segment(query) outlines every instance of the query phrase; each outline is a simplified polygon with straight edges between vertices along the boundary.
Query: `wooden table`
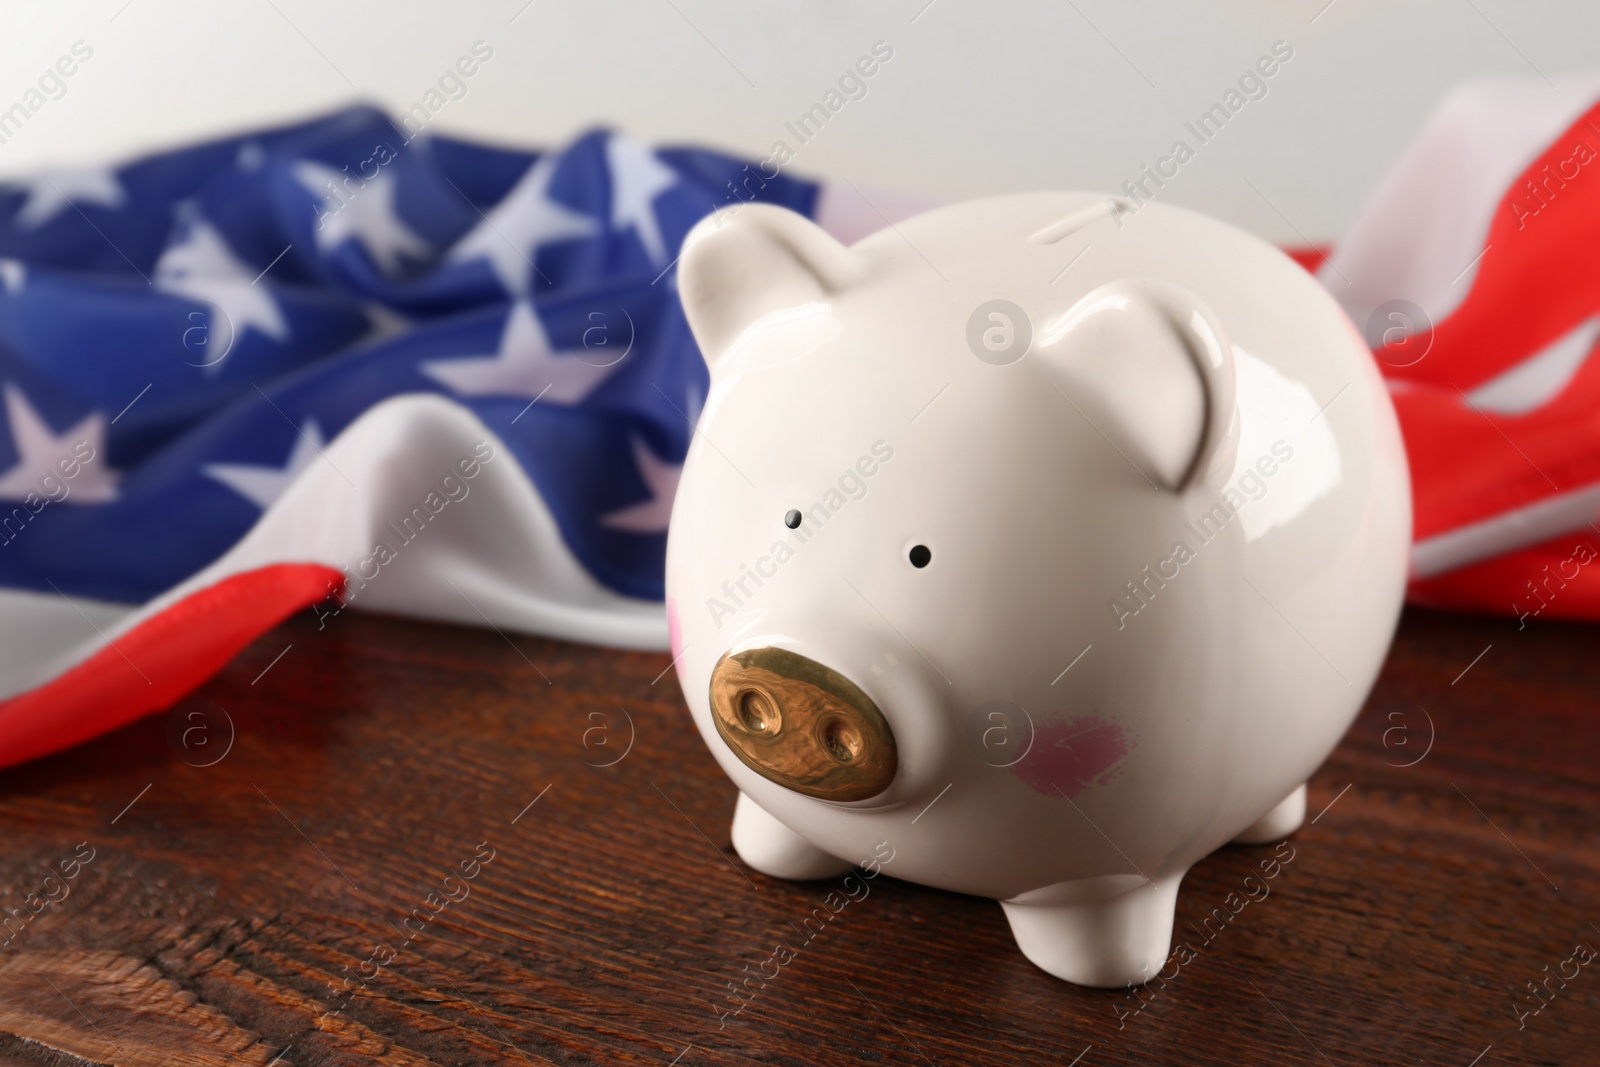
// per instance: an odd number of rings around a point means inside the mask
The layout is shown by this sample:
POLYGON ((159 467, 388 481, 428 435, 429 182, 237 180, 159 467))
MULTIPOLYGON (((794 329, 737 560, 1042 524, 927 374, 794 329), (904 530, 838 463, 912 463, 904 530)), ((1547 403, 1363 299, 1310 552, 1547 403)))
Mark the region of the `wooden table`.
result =
POLYGON ((1208 942, 1193 933, 1274 849, 1233 846, 1199 864, 1183 884, 1177 927, 1197 951, 1167 982, 1139 993, 1081 990, 1050 978, 1020 957, 995 904, 879 878, 780 969, 763 964, 835 885, 778 883, 742 867, 728 845, 734 793, 689 725, 667 658, 345 613, 320 632, 308 615, 272 631, 177 710, 0 776, 0 908, 15 909, 0 956, 0 1064, 933 1064, 1300 1064, 1600 1064, 1600 967, 1569 962, 1578 941, 1599 947, 1600 628, 1410 613, 1368 708, 1311 785, 1312 814, 1265 898, 1245 906, 1208 942), (750 1005, 725 1021, 730 983, 774 970, 750 1005), (1526 982, 1578 972, 1537 1002, 1526 982), (28 893, 58 898, 32 916, 28 893))

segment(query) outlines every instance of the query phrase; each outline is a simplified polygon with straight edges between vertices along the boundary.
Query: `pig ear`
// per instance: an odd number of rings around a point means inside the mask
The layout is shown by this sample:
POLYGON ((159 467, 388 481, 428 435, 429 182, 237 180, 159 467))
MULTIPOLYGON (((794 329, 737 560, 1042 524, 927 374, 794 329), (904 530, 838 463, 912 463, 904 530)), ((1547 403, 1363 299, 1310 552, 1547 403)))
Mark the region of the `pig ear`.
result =
POLYGON ((708 365, 713 369, 744 330, 765 316, 821 300, 846 285, 857 275, 857 257, 823 230, 799 214, 773 205, 747 204, 724 209, 700 221, 686 237, 678 269, 678 290, 690 325, 708 365))
POLYGON ((1231 464, 1237 445, 1237 419, 1232 351, 1215 317, 1191 292, 1169 283, 1145 279, 1125 279, 1097 288, 1041 331, 1038 350, 1061 380, 1062 391, 1153 483, 1175 492, 1231 464))

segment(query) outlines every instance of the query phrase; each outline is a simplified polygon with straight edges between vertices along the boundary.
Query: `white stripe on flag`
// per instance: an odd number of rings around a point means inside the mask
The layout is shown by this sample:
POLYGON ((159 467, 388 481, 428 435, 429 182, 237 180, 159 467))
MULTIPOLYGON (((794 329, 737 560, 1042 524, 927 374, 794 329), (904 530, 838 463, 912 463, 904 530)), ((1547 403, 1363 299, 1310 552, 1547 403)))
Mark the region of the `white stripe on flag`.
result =
POLYGON ((1576 490, 1546 498, 1534 504, 1502 513, 1484 521, 1461 527, 1416 543, 1412 551, 1412 577, 1427 578, 1550 539, 1564 532, 1585 529, 1600 513, 1600 482, 1576 490))

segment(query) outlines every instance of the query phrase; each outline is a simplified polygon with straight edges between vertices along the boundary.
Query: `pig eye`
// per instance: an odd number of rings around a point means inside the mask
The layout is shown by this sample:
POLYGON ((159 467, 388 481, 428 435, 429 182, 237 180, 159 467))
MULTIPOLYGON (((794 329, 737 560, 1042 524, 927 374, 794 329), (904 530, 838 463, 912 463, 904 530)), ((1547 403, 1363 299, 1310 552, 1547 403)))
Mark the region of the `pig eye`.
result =
POLYGON ((920 569, 926 567, 931 560, 931 551, 927 546, 919 544, 912 547, 909 552, 909 560, 913 566, 920 569))
POLYGON ((800 511, 795 509, 790 509, 786 514, 783 521, 786 527, 790 529, 796 529, 802 524, 802 516, 800 511))

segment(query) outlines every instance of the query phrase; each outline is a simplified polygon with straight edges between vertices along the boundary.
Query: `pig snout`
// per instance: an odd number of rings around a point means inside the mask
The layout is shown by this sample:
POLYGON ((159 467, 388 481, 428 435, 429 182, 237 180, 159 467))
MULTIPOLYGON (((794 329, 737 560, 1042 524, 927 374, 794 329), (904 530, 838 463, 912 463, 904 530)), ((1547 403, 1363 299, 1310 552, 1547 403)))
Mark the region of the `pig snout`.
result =
POLYGON ((846 677, 816 661, 786 649, 764 646, 726 654, 715 665, 710 684, 710 701, 717 732, 741 762, 770 781, 812 798, 847 802, 867 799, 884 791, 894 779, 898 764, 897 746, 890 725, 871 699, 846 677))

